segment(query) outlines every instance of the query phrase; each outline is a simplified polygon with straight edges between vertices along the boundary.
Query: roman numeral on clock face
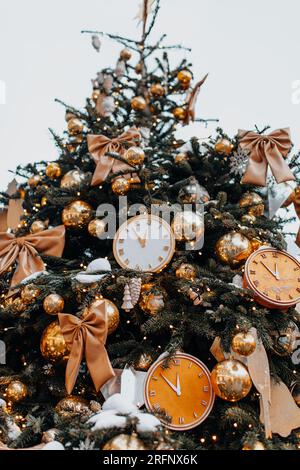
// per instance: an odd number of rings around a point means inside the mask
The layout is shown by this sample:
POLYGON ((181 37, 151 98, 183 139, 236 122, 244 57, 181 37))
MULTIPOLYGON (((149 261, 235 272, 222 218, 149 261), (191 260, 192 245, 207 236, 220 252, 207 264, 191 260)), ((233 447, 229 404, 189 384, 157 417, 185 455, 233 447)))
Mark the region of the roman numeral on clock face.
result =
POLYGON ((179 420, 179 424, 184 424, 185 420, 184 421, 184 417, 179 417, 178 422, 179 420))
POLYGON ((149 394, 151 397, 155 397, 156 396, 156 392, 153 390, 152 389, 149 393, 149 394))

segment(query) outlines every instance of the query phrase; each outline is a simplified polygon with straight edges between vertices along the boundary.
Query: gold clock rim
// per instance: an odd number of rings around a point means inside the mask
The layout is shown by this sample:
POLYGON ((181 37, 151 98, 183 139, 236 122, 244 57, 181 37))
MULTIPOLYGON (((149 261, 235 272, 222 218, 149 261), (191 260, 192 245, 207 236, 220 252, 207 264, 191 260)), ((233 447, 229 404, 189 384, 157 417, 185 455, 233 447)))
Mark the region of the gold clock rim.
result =
POLYGON ((279 250, 275 248, 262 248, 264 249, 259 249, 254 252, 250 256, 247 260, 245 266, 245 271, 244 273, 247 285, 251 288, 256 296, 257 297, 266 302, 272 307, 277 308, 288 308, 293 306, 300 302, 300 295, 296 298, 290 301, 291 302, 285 301, 286 302, 276 301, 271 299, 259 291, 258 291, 256 287, 253 283, 250 277, 249 272, 249 266, 252 259, 256 257, 258 253, 265 252, 271 252, 282 253, 296 263, 300 267, 300 262, 294 257, 290 254, 284 250, 279 250))
MULTIPOLYGON (((209 405, 206 410, 199 419, 192 424, 186 425, 173 425, 167 422, 160 418, 160 420, 166 428, 176 431, 184 431, 192 429, 200 425, 209 415, 213 407, 215 400, 215 393, 212 386, 211 377, 211 373, 207 366, 199 359, 192 355, 185 353, 176 353, 174 357, 179 358, 183 358, 195 362, 205 373, 209 380, 211 389, 211 393, 209 405)), ((162 363, 166 360, 166 357, 162 357, 157 359, 151 366, 148 371, 144 386, 144 400, 146 407, 149 412, 153 412, 154 410, 150 403, 148 399, 148 395, 147 390, 152 372, 162 363)))
POLYGON ((158 216, 150 214, 139 214, 141 215, 134 216, 129 219, 122 224, 117 231, 114 238, 113 245, 113 252, 115 259, 120 266, 124 269, 131 271, 135 271, 135 268, 129 268, 126 264, 122 262, 117 252, 117 248, 116 247, 120 232, 122 231, 123 227, 127 226, 135 220, 140 219, 149 219, 149 218, 161 221, 164 225, 164 226, 168 228, 170 236, 170 240, 171 244, 170 251, 168 256, 158 267, 150 269, 145 270, 141 270, 141 272, 150 273, 158 273, 162 271, 170 262, 174 255, 176 248, 176 241, 175 236, 171 227, 171 225, 162 218, 158 216))

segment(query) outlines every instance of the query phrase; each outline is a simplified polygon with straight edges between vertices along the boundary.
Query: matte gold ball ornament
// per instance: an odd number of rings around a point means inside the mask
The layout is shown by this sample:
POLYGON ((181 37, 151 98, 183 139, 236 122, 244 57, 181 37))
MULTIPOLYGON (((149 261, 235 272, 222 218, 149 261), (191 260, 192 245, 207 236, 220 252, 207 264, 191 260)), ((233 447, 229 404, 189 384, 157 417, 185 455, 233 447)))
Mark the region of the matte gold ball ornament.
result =
POLYGON ((80 200, 76 200, 71 203, 65 207, 62 213, 62 220, 63 224, 67 227, 74 228, 80 228, 87 224, 91 219, 93 213, 93 209, 89 204, 85 202, 80 200))
POLYGON ((105 220, 97 219, 93 219, 90 223, 89 221, 88 230, 89 234, 93 236, 94 237, 98 237, 98 238, 102 236, 106 233, 107 222, 103 221, 105 220))
POLYGON ((186 211, 178 212, 175 216, 172 223, 172 227, 176 240, 190 242, 199 239, 204 233, 204 219, 203 215, 198 212, 188 211, 184 210, 186 211))
POLYGON ((161 84, 157 83, 156 84, 152 84, 150 88, 150 92, 152 96, 157 97, 161 97, 165 95, 165 89, 161 84))
POLYGON ((131 146, 126 152, 124 156, 124 157, 128 162, 131 165, 135 166, 140 165, 144 162, 145 156, 145 154, 142 148, 134 146, 131 146))
POLYGON ((253 250, 250 240, 245 236, 237 232, 233 231, 221 237, 218 241, 215 248, 216 254, 218 256, 219 260, 234 267, 246 261, 251 254, 253 250))
POLYGON ((133 110, 137 111, 141 111, 145 110, 145 109, 147 105, 145 98, 142 96, 135 96, 131 101, 131 106, 133 110))
POLYGON ((84 183, 86 176, 84 172, 80 170, 71 170, 65 174, 62 178, 60 183, 60 187, 66 189, 77 189, 84 183))
POLYGON ((72 419, 77 416, 89 416, 91 413, 89 406, 89 402, 81 397, 75 396, 69 396, 59 401, 55 408, 55 412, 63 419, 72 419))
POLYGON ((182 263, 176 270, 176 277, 181 278, 188 280, 192 280, 196 278, 197 276, 197 271, 196 267, 188 263, 182 263))
POLYGON ((41 353, 45 360, 53 364, 56 364, 60 362, 68 359, 69 352, 62 332, 58 321, 54 321, 45 329, 43 333, 41 338, 40 345, 41 353))
POLYGON ((122 176, 115 178, 111 185, 112 190, 114 194, 119 195, 119 196, 126 195, 127 193, 130 189, 130 181, 124 177, 120 177, 122 176))
POLYGON ((181 84, 186 85, 190 84, 190 83, 192 79, 192 73, 188 70, 182 70, 178 72, 177 77, 178 80, 181 84))
POLYGON ((129 49, 125 48, 120 52, 120 59, 125 61, 125 62, 131 59, 132 55, 131 51, 129 49))
POLYGON ((140 439, 134 434, 129 435, 125 434, 119 434, 108 441, 102 448, 102 450, 107 451, 140 451, 147 450, 147 448, 141 439, 140 439))
POLYGON ((217 396, 226 401, 235 402, 240 400, 247 396, 251 389, 252 383, 248 370, 241 362, 234 359, 230 359, 217 363, 211 374, 212 386, 217 396))
POLYGON ((50 294, 46 297, 45 298, 43 302, 43 306, 45 313, 49 314, 50 315, 56 315, 63 312, 65 303, 63 297, 58 294, 54 293, 53 293, 51 294, 50 294))
POLYGON ((28 284, 22 288, 20 294, 22 301, 27 304, 33 302, 40 294, 40 289, 36 286, 32 284, 28 284))
POLYGON ((69 134, 72 135, 77 135, 83 132, 84 126, 81 120, 77 118, 73 118, 69 120, 67 125, 69 134))
POLYGON ((248 332, 240 332, 235 335, 232 340, 231 345, 232 350, 236 353, 242 356, 246 357, 250 355, 255 351, 256 347, 256 342, 255 338, 252 333, 248 332))
POLYGON ((46 222, 41 220, 37 220, 33 222, 30 227, 30 232, 33 234, 40 232, 46 229, 47 227, 46 222))
POLYGON ((222 154, 229 155, 232 151, 234 146, 233 145, 229 140, 225 138, 222 138, 216 142, 215 147, 215 151, 220 154, 222 154))
POLYGON ((243 208, 247 208, 248 210, 248 214, 257 217, 262 216, 264 213, 264 206, 262 197, 258 194, 254 192, 246 192, 241 198, 239 202, 240 207, 243 208))
POLYGON ((48 164, 45 171, 47 177, 48 177, 51 179, 55 179, 61 176, 61 168, 59 164, 55 162, 52 162, 48 164))
POLYGON ((180 120, 178 121, 183 121, 185 120, 187 116, 187 112, 185 108, 181 107, 175 107, 172 112, 175 119, 180 120))
POLYGON ((6 389, 6 400, 10 402, 15 403, 22 401, 27 398, 28 392, 27 387, 24 383, 19 380, 13 380, 13 381, 9 383, 8 387, 6 389))

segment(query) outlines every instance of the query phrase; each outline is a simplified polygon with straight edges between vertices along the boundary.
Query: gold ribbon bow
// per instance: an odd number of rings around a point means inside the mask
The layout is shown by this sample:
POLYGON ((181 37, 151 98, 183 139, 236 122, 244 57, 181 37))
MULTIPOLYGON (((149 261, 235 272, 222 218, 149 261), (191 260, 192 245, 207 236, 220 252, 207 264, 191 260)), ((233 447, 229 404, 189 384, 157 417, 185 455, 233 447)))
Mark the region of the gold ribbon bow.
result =
MULTIPOLYGON (((141 136, 138 130, 133 128, 112 139, 111 139, 104 135, 87 135, 88 148, 96 164, 96 168, 91 183, 93 186, 98 185, 105 181, 110 172, 114 173, 125 172, 127 169, 131 174, 133 171, 132 167, 112 157, 104 155, 107 153, 114 152, 120 153, 123 156, 125 149, 125 145, 132 146, 137 144, 140 140, 141 136)), ((140 181, 138 177, 136 177, 134 182, 138 182, 140 181)))
POLYGON ((242 179, 242 183, 247 184, 254 184, 258 186, 266 186, 267 171, 269 165, 277 183, 279 183, 296 179, 284 160, 290 151, 291 145, 290 132, 289 128, 282 128, 274 131, 267 135, 261 135, 251 131, 239 130, 238 135, 240 147, 249 151, 250 153, 248 166, 242 179))
POLYGON ((59 323, 66 343, 70 351, 70 355, 67 364, 65 381, 67 393, 71 394, 77 378, 81 362, 84 356, 97 393, 103 384, 115 375, 109 360, 105 346, 107 335, 107 314, 105 301, 100 301, 92 304, 84 318, 79 318, 70 314, 58 314, 59 323))
POLYGON ((18 266, 14 274, 11 282, 11 286, 18 284, 28 276, 36 272, 45 270, 45 266, 38 253, 42 253, 46 255, 60 257, 63 253, 65 242, 65 227, 62 225, 48 230, 42 231, 38 233, 16 238, 15 235, 4 232, 0 233, 0 275, 6 272, 18 259, 18 266))
MULTIPOLYGON (((287 207, 291 204, 294 204, 295 210, 296 213, 300 221, 300 187, 297 187, 290 195, 285 202, 284 201, 283 207, 287 207)), ((296 243, 300 248, 300 229, 299 227, 296 239, 296 243)))

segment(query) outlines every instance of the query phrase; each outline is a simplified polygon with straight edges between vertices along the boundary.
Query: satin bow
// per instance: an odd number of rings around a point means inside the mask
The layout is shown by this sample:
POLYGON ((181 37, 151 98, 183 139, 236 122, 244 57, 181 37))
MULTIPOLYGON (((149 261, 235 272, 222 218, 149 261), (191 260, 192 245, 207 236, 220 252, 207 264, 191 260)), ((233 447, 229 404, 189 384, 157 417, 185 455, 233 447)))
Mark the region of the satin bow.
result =
MULTIPOLYGON (((294 204, 295 211, 300 221, 300 189, 298 186, 290 195, 285 202, 284 201, 283 207, 288 207, 290 204, 294 204)), ((300 246, 300 229, 299 227, 296 239, 296 243, 299 248, 300 246)))
POLYGON ((266 186, 267 171, 269 166, 278 184, 279 183, 296 179, 283 158, 287 156, 291 147, 290 132, 289 128, 282 128, 274 131, 267 135, 261 135, 251 131, 239 130, 238 134, 240 147, 249 151, 249 163, 245 173, 242 179, 242 183, 247 184, 254 184, 258 186, 266 186))
MULTIPOLYGON (((88 135, 87 138, 88 148, 96 164, 96 168, 91 183, 93 186, 98 185, 105 181, 109 174, 123 172, 127 170, 130 174, 133 172, 133 168, 125 163, 104 154, 111 152, 116 152, 123 155, 125 150, 125 145, 132 146, 137 144, 141 138, 141 136, 138 130, 133 128, 112 139, 111 139, 104 135, 88 135)), ((135 178, 135 182, 140 182, 139 178, 135 178)))
POLYGON ((66 343, 70 351, 70 355, 67 364, 65 381, 67 393, 71 394, 77 378, 81 362, 84 356, 97 393, 103 384, 111 378, 115 376, 115 374, 109 360, 105 346, 107 335, 107 317, 106 304, 104 300, 97 302, 93 302, 84 318, 79 318, 70 314, 58 314, 59 323, 66 343))
POLYGON ((22 237, 16 237, 12 234, 4 232, 0 233, 0 275, 6 272, 18 259, 18 265, 11 282, 11 286, 18 284, 25 278, 34 273, 45 269, 44 263, 38 253, 42 253, 46 255, 60 257, 63 253, 65 242, 65 227, 62 225, 51 229, 32 234, 22 237))

